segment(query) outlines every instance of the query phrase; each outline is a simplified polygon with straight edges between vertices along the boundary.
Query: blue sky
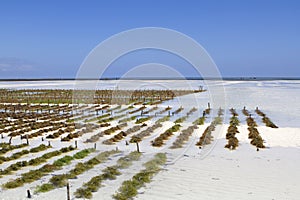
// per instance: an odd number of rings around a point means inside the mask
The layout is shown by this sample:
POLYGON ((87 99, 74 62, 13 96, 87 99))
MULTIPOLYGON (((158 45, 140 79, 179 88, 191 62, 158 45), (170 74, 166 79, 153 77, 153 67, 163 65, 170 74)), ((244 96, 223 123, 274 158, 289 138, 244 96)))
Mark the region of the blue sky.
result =
MULTIPOLYGON (((254 0, 235 1, 231 0, 191 1, 155 0, 149 1, 143 0, 113 1, 70 1, 6 0, 0 0, 0 78, 73 78, 84 59, 91 50, 102 41, 115 34, 129 29, 141 27, 162 27, 176 30, 193 38, 205 48, 213 59, 224 77, 256 76, 295 77, 300 77, 300 1, 254 0)), ((193 76, 194 72, 188 64, 173 55, 159 51, 142 51, 134 53, 115 62, 107 72, 108 76, 120 76, 135 65, 152 62, 162 63, 174 67, 186 76, 193 76)))

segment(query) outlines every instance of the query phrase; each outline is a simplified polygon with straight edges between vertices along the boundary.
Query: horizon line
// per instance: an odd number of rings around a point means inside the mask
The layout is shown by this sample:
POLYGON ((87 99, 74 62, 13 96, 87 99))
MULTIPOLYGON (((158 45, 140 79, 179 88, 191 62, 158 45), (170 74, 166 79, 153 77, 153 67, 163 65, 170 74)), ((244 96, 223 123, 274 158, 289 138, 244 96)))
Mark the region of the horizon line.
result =
POLYGON ((252 81, 259 80, 300 80, 300 77, 260 77, 248 76, 246 77, 208 77, 204 78, 200 77, 128 77, 124 78, 120 77, 116 77, 98 78, 100 79, 94 78, 6 78, 0 78, 0 82, 7 81, 61 81, 66 80, 64 81, 83 80, 254 80, 252 81))

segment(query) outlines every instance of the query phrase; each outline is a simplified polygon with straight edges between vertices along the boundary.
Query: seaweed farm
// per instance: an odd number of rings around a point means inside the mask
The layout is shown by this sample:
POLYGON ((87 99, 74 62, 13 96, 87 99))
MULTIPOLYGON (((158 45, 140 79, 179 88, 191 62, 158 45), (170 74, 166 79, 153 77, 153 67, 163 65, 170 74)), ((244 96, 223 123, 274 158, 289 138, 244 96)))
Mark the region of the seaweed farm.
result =
MULTIPOLYGON (((298 129, 282 127, 279 118, 263 106, 248 104, 228 104, 228 107, 216 108, 205 99, 206 103, 188 106, 176 99, 196 95, 196 98, 203 98, 207 90, 131 90, 101 90, 33 89, 2 89, 0 101, 0 165, 1 199, 45 199, 54 194, 59 199, 114 199, 118 200, 129 199, 159 199, 162 191, 168 190, 167 198, 177 194, 170 182, 181 183, 187 187, 190 181, 195 181, 195 186, 189 186, 193 191, 204 182, 196 180, 197 174, 201 175, 216 188, 222 179, 228 180, 225 171, 216 172, 212 175, 205 173, 221 162, 229 173, 236 171, 239 175, 232 178, 236 181, 247 168, 243 163, 256 163, 258 158, 261 168, 250 169, 260 173, 267 173, 262 165, 277 162, 281 165, 287 158, 282 157, 278 146, 294 146, 293 151, 298 152, 297 144, 299 137, 296 133, 298 129)), ((188 196, 187 189, 181 188, 178 192, 188 196)), ((229 96, 235 94, 229 92, 229 96)))

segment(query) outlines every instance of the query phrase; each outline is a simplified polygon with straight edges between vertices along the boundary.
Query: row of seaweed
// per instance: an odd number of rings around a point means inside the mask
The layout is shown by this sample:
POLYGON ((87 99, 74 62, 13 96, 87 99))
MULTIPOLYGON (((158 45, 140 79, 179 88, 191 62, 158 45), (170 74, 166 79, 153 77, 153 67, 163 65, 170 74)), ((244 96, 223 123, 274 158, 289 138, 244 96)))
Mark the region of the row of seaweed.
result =
POLYGON ((120 176, 122 173, 121 169, 125 169, 130 167, 133 163, 134 162, 139 160, 142 154, 138 152, 134 151, 118 159, 116 164, 114 165, 108 166, 101 171, 103 172, 98 175, 94 176, 90 179, 90 180, 86 182, 79 188, 74 192, 75 197, 78 198, 83 198, 90 199, 93 197, 93 193, 98 192, 99 188, 104 187, 104 186, 103 182, 106 181, 113 180, 117 179, 117 176, 120 176))
POLYGON ((214 138, 212 134, 213 130, 214 132, 217 125, 221 125, 223 122, 223 121, 222 117, 224 112, 223 109, 219 108, 217 116, 216 116, 207 128, 206 128, 196 144, 197 147, 198 145, 201 149, 201 147, 206 145, 211 144, 214 138))
POLYGON ((276 128, 278 128, 278 126, 277 126, 270 120, 271 119, 267 117, 265 113, 264 113, 260 110, 257 108, 256 108, 255 112, 260 116, 262 117, 262 121, 264 122, 267 127, 276 128))
POLYGON ((230 110, 232 117, 230 119, 229 127, 228 127, 226 135, 226 139, 228 140, 226 146, 225 144, 225 148, 227 148, 231 150, 235 150, 238 147, 239 143, 239 142, 236 136, 236 133, 239 133, 237 126, 238 126, 240 122, 237 116, 239 115, 237 113, 234 108, 230 109, 230 110))
POLYGON ((247 117, 246 121, 248 126, 248 130, 249 132, 248 137, 251 141, 250 142, 253 146, 257 147, 257 150, 259 150, 259 148, 265 148, 264 144, 264 141, 260 135, 260 134, 257 128, 257 124, 256 122, 248 110, 244 107, 243 111, 244 115, 248 116, 247 117), (245 114, 246 112, 248 115, 245 114))

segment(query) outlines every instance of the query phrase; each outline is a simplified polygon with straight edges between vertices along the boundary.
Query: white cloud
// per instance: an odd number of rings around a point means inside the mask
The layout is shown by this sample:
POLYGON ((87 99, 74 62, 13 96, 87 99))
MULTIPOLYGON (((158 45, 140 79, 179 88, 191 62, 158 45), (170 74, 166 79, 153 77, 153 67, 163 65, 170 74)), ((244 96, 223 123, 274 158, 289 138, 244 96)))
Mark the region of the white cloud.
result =
POLYGON ((34 71, 35 69, 35 65, 33 62, 26 60, 18 58, 0 58, 0 71, 3 72, 23 72, 34 71))

